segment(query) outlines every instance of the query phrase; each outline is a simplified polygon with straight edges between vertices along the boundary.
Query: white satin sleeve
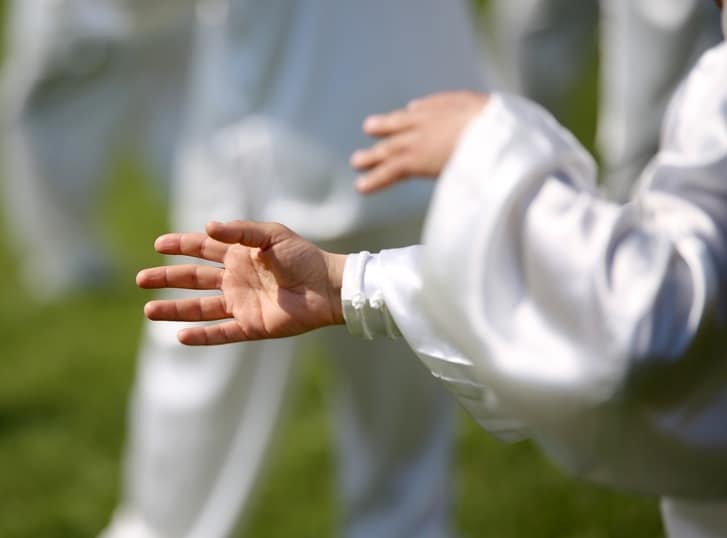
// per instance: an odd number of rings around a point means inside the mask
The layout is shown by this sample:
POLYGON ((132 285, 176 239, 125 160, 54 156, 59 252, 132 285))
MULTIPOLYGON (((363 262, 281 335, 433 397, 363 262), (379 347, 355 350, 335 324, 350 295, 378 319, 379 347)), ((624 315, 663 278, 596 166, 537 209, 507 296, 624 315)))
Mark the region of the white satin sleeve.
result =
POLYGON ((473 383, 488 387, 496 397, 500 413, 523 420, 553 457, 574 471, 600 481, 636 489, 691 496, 727 495, 727 429, 727 378, 725 314, 727 219, 727 52, 724 45, 707 55, 682 89, 665 128, 662 150, 646 171, 636 199, 622 207, 599 198, 595 189, 596 166, 585 150, 541 108, 514 96, 496 95, 466 131, 438 186, 425 229, 421 311, 441 341, 454 342, 471 364, 467 374, 473 383))
POLYGON ((402 335, 433 376, 442 382, 482 427, 502 440, 512 443, 528 435, 520 422, 501 416, 494 393, 476 381, 472 361, 464 356, 455 343, 445 338, 424 314, 421 268, 422 246, 412 246, 405 248, 385 250, 373 255, 365 251, 347 256, 342 283, 342 304, 347 327, 351 334, 369 339, 380 337, 395 338, 402 335))

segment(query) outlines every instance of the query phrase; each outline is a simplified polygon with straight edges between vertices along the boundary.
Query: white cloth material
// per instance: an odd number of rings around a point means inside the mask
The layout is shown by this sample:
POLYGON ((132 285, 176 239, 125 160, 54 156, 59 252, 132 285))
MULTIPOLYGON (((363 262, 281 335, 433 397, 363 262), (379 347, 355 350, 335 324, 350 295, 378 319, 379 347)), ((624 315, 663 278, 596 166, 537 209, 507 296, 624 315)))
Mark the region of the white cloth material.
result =
POLYGON ((343 315, 348 329, 351 334, 371 340, 382 335, 395 339, 401 335, 386 306, 382 290, 367 288, 363 275, 367 274, 369 281, 377 282, 381 280, 378 274, 378 263, 371 267, 366 267, 372 255, 367 250, 360 253, 347 256, 344 271, 344 278, 341 291, 343 315))
POLYGON ((383 18, 372 3, 345 6, 331 0, 274 1, 267 2, 208 0, 201 11, 208 28, 199 38, 197 70, 191 91, 194 104, 180 166, 196 172, 180 175, 174 207, 201 207, 194 222, 205 222, 208 206, 218 214, 239 216, 241 208, 253 220, 282 222, 311 239, 330 240, 365 229, 376 229, 423 214, 428 205, 432 184, 413 181, 373 197, 361 197, 351 186, 352 174, 345 155, 371 141, 360 130, 360 121, 374 110, 386 110, 405 105, 419 91, 423 95, 466 83, 481 88, 477 44, 467 10, 461 1, 446 6, 430 0, 423 4, 381 4, 391 15, 383 18), (238 196, 220 195, 230 185, 238 196), (343 131, 342 111, 352 122, 343 131))
MULTIPOLYGON (((609 195, 620 202, 627 199, 640 172, 658 148, 659 129, 667 102, 679 80, 699 55, 719 39, 714 6, 707 2, 695 0, 677 0, 667 3, 625 0, 600 1, 600 53, 601 95, 597 139, 602 164, 602 182, 609 195)), ((594 22, 595 2, 539 0, 502 0, 494 4, 505 17, 498 26, 502 45, 508 39, 504 57, 510 68, 510 84, 555 110, 563 111, 564 101, 584 67, 584 51, 589 51, 590 31, 594 22), (553 69, 553 65, 567 68, 553 69)), ((725 520, 727 507, 712 505, 698 509, 691 505, 686 509, 677 509, 679 501, 666 499, 672 510, 664 510, 664 523, 670 538, 702 538, 726 535, 727 523, 715 525, 715 521, 725 520)))
POLYGON ((439 332, 437 327, 416 312, 424 311, 421 275, 415 270, 421 263, 421 246, 384 250, 372 257, 368 252, 347 255, 341 293, 342 302, 348 331, 353 335, 370 338, 399 336, 401 329, 379 321, 384 311, 390 318, 389 305, 397 314, 397 318, 406 320, 402 325, 406 340, 437 379, 443 383, 458 399, 464 408, 486 429, 503 440, 514 442, 527 436, 527 432, 519 422, 502 417, 498 412, 497 402, 492 392, 475 380, 472 362, 439 332), (382 297, 385 301, 375 309, 369 305, 382 297))
POLYGON ((603 164, 602 182, 609 195, 619 201, 624 201, 641 171, 657 150, 661 123, 666 106, 675 88, 703 52, 721 40, 715 5, 705 0, 672 0, 666 3, 644 0, 494 0, 492 12, 495 19, 497 49, 508 90, 534 99, 556 114, 573 119, 570 103, 574 92, 591 68, 589 64, 598 40, 600 59, 600 96, 597 137, 598 150, 603 164))
MULTIPOLYGON (((727 534, 727 502, 697 502, 671 498, 664 498, 661 502, 661 510, 665 531, 668 538, 721 538, 727 534)), ((727 37, 727 11, 723 10, 722 17, 723 34, 727 37)))
POLYGON ((563 109, 567 97, 582 75, 595 43, 599 4, 597 0, 490 0, 490 14, 493 20, 494 53, 506 91, 526 96, 540 103, 551 111, 559 111, 563 109))
POLYGON ((725 335, 727 252, 727 43, 705 54, 672 103, 665 125, 660 151, 642 176, 633 202, 622 206, 600 199, 595 186, 596 168, 588 153, 540 107, 519 98, 496 94, 466 131, 440 181, 426 224, 423 252, 382 253, 368 262, 381 264, 380 272, 394 283, 380 282, 389 309, 403 335, 436 375, 454 370, 465 381, 486 387, 500 416, 516 418, 528 426, 551 457, 576 474, 617 487, 687 498, 727 498, 727 429, 727 372, 725 335), (421 280, 421 288, 414 294, 396 278, 421 280))
POLYGON ((727 530, 727 502, 698 502, 669 499, 663 499, 661 505, 661 511, 667 538, 723 538, 727 530))
POLYGON ((646 0, 602 0, 600 23, 600 103, 598 127, 596 135, 597 145, 603 167, 602 182, 609 195, 619 201, 627 200, 640 173, 658 150, 660 128, 666 108, 677 86, 704 52, 722 41, 716 6, 711 2, 700 0, 675 0, 665 3, 646 0))
POLYGON ((70 15, 84 21, 97 21, 103 23, 109 28, 115 28, 116 34, 134 35, 139 36, 156 33, 183 25, 187 25, 194 8, 196 0, 155 0, 151 2, 147 0, 42 0, 55 4, 64 12, 64 16, 70 15))
MULTIPOLYGON (((201 1, 188 115, 174 183, 172 207, 174 230, 199 230, 207 221, 243 218, 279 221, 337 252, 400 246, 417 240, 431 186, 411 183, 382 196, 360 197, 353 188, 354 176, 347 163, 350 152, 371 142, 360 131, 361 120, 368 114, 405 105, 412 98, 452 87, 483 87, 476 47, 466 3, 431 0, 344 2, 336 0, 201 1)), ((160 537, 212 538, 230 535, 238 516, 245 511, 273 429, 298 339, 201 349, 186 349, 173 338, 178 326, 148 324, 132 405, 122 519, 112 525, 107 536, 125 537, 128 521, 140 520, 160 537)), ((340 505, 343 510, 341 535, 353 538, 448 537, 449 493, 448 467, 453 427, 451 399, 400 341, 353 342, 340 327, 329 335, 339 391, 336 408, 340 505)))
MULTIPOLYGON (((21 275, 40 300, 48 300, 74 287, 86 287, 105 275, 111 259, 99 236, 95 212, 109 172, 108 166, 120 144, 133 145, 147 160, 158 177, 170 174, 173 147, 177 138, 184 85, 193 12, 189 2, 178 2, 175 22, 148 28, 142 33, 132 32, 124 21, 127 14, 121 1, 63 0, 17 0, 8 5, 6 62, 3 70, 1 142, 5 212, 10 224, 6 228, 17 248, 21 265, 21 275)), ((139 4, 137 19, 154 11, 152 3, 139 4)))

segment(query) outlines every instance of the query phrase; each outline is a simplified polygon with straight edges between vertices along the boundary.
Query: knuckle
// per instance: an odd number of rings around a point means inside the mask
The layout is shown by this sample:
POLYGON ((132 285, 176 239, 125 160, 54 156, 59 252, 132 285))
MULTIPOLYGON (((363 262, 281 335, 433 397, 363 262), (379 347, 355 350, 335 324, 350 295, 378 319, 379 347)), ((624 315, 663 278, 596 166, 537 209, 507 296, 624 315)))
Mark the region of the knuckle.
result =
POLYGON ((391 119, 392 127, 395 128, 399 128, 404 126, 409 115, 404 111, 394 113, 391 119))
POLYGON ((393 113, 389 113, 380 117, 378 123, 379 130, 384 129, 390 129, 392 124, 392 119, 393 113))
POLYGON ((391 164, 389 171, 391 176, 395 179, 402 177, 406 173, 405 162, 402 158, 391 164))
POLYGON ((400 148, 401 152, 405 154, 409 154, 413 152, 417 145, 418 135, 414 134, 406 137, 402 137, 400 144, 400 148))
POLYGON ((408 149, 409 145, 409 137, 400 135, 388 141, 388 151, 389 155, 399 154, 408 149))
POLYGON ((287 237, 293 233, 288 227, 280 223, 272 223, 271 234, 273 242, 276 242, 281 239, 287 237))
POLYGON ((375 145, 373 149, 373 154, 376 160, 382 160, 388 156, 389 152, 389 141, 383 141, 375 145))
POLYGON ((402 157, 400 161, 400 169, 403 174, 408 175, 414 170, 414 165, 415 161, 412 155, 408 154, 408 155, 402 157))

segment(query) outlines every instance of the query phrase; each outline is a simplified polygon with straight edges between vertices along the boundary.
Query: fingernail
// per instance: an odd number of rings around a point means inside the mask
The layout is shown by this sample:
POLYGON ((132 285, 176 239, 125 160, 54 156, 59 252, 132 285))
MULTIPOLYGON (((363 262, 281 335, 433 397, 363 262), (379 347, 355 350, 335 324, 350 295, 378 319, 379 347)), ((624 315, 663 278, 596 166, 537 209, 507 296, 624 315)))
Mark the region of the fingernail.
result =
POLYGON ((167 235, 162 235, 157 238, 154 243, 154 247, 156 250, 160 250, 165 248, 165 247, 169 246, 171 240, 169 236, 167 235))
POLYGON ((375 116, 371 116, 367 117, 364 123, 364 129, 368 130, 369 129, 374 129, 379 124, 380 120, 380 116, 376 115, 375 116))

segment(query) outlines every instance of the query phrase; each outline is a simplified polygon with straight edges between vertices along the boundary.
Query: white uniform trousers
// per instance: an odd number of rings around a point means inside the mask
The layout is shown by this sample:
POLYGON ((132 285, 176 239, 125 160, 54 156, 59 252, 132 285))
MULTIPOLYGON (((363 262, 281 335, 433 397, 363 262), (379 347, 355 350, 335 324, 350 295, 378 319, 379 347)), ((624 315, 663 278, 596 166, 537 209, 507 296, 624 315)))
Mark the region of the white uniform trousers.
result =
POLYGON ((2 153, 5 212, 9 220, 8 230, 20 256, 21 276, 39 300, 48 300, 70 288, 92 286, 108 275, 109 257, 99 236, 95 212, 109 174, 108 163, 121 142, 134 140, 136 150, 142 150, 158 176, 168 176, 184 91, 192 17, 191 6, 170 24, 138 33, 124 25, 115 1, 87 2, 76 0, 18 0, 10 5, 7 23, 9 41, 3 83, 2 153))
MULTIPOLYGON (((428 184, 411 183, 374 198, 363 198, 352 189, 354 176, 346 161, 352 151, 368 142, 359 125, 366 114, 404 105, 410 98, 450 87, 480 87, 483 78, 465 4, 432 0, 341 2, 337 0, 260 1, 250 0, 208 0, 200 1, 184 144, 180 146, 171 202, 173 230, 202 230, 207 221, 243 218, 279 221, 314 239, 335 241, 321 246, 340 252, 408 244, 419 240, 419 223, 428 202, 428 184)), ((107 534, 114 537, 215 538, 230 535, 239 516, 245 515, 279 409, 299 339, 211 348, 184 348, 175 341, 176 326, 148 324, 132 407, 123 505, 107 534)), ((337 374, 336 425, 341 534, 353 538, 448 537, 449 489, 447 473, 453 431, 451 401, 403 344, 355 342, 341 328, 325 334, 337 374)))
POLYGON ((675 88, 702 53, 722 40, 717 9, 703 0, 675 0, 665 3, 646 0, 495 0, 492 13, 496 20, 497 55, 500 59, 503 80, 510 89, 537 101, 558 115, 568 114, 569 98, 587 68, 595 43, 600 47, 600 97, 597 143, 603 164, 603 184, 611 196, 620 201, 627 199, 632 185, 658 147, 660 126, 668 102, 675 88))
POLYGON ((663 499, 661 503, 661 510, 666 534, 668 538, 721 538, 727 535, 727 502, 715 502, 709 503, 679 500, 675 499, 663 499))

